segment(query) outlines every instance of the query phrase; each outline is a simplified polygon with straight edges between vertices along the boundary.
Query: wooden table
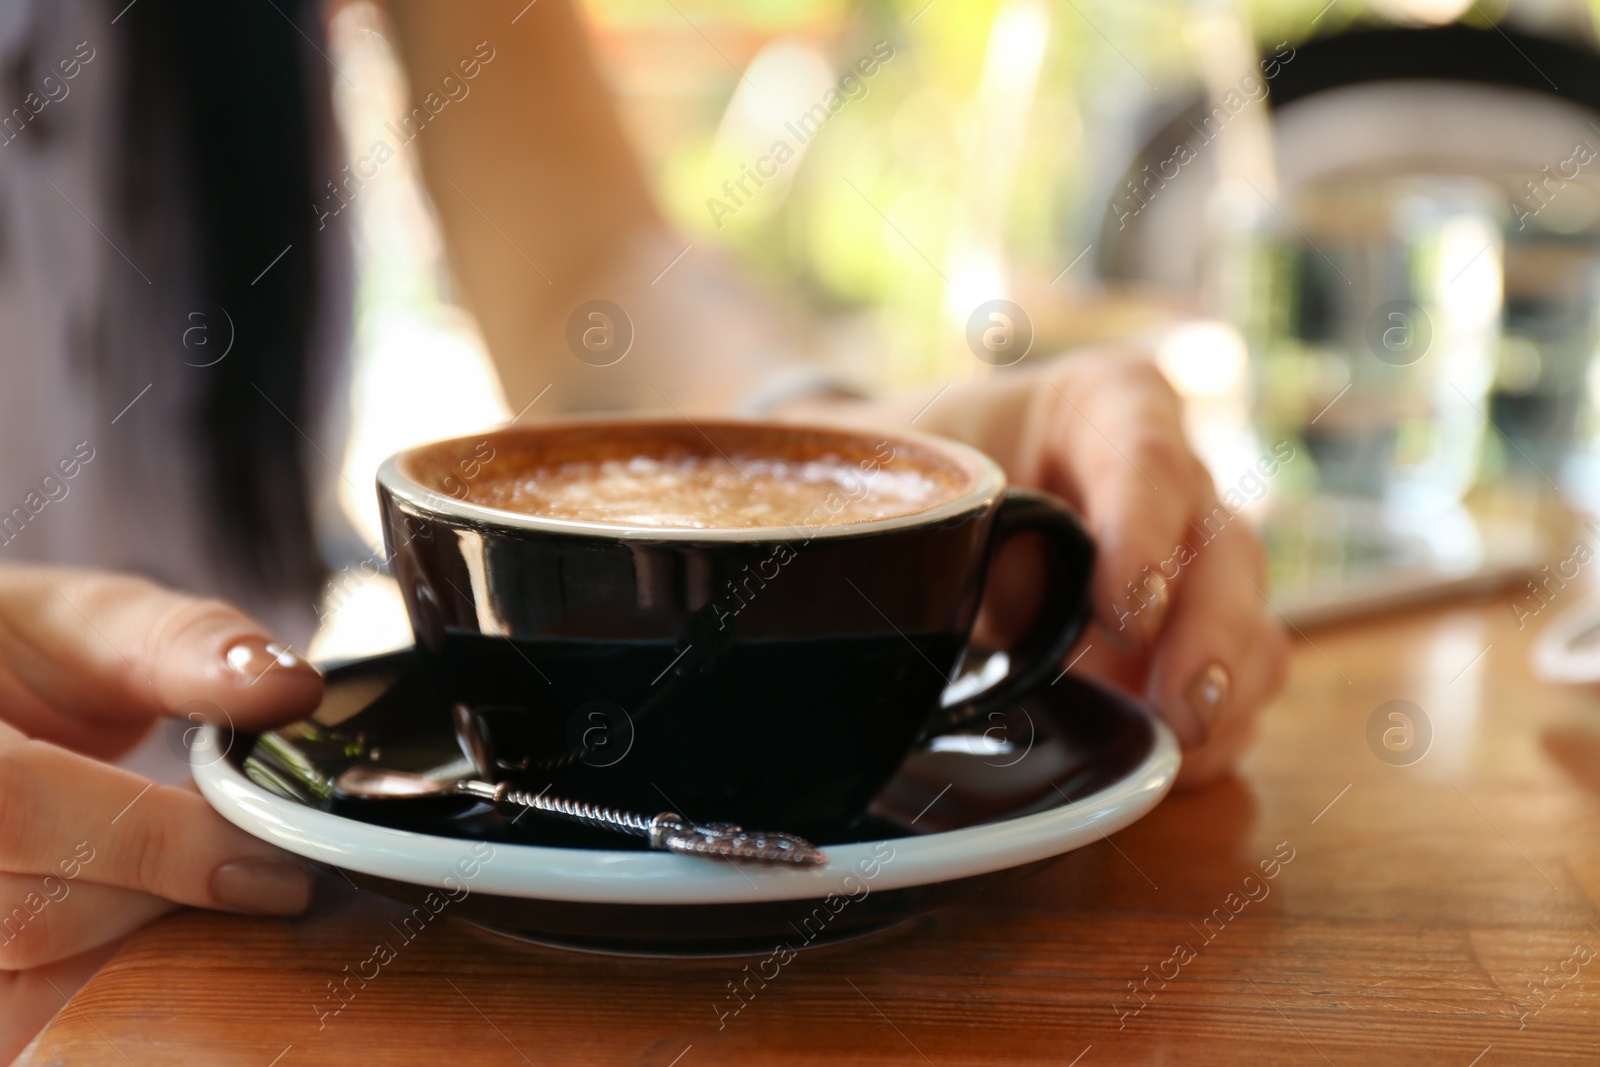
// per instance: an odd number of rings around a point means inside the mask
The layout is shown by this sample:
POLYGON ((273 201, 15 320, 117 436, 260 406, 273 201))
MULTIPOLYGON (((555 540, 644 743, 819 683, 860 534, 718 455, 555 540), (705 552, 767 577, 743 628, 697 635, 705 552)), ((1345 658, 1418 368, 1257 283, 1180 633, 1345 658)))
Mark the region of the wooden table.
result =
POLYGON ((1130 830, 1064 858, 1030 881, 982 896, 875 938, 803 954, 719 1033, 714 1008, 744 961, 671 962, 594 957, 513 945, 454 922, 431 928, 319 1029, 328 983, 371 954, 398 908, 331 881, 310 918, 263 922, 190 911, 137 933, 65 1008, 20 1062, 28 1064, 191 1064, 254 1067, 375 1063, 704 1065, 709 1064, 1187 1064, 1490 1065, 1600 1062, 1600 708, 1594 691, 1541 686, 1527 671, 1528 638, 1502 598, 1315 632, 1298 645, 1290 687, 1266 714, 1260 740, 1235 780, 1170 799, 1130 830), (1427 755, 1410 766, 1391 766, 1369 748, 1367 723, 1379 705, 1401 698, 1421 707, 1435 735, 1427 755), (1264 881, 1259 862, 1293 854, 1264 881))

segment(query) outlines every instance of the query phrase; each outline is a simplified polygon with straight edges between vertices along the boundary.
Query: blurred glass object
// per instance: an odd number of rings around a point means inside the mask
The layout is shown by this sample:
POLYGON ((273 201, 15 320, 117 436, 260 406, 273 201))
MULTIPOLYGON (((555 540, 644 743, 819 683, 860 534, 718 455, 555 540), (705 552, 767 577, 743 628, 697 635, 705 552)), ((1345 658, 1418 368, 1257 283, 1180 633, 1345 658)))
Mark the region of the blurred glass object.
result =
MULTIPOLYGON (((1596 340, 1596 301, 1600 294, 1600 233, 1589 218, 1574 232, 1557 232, 1546 226, 1507 229, 1504 332, 1500 342, 1488 416, 1505 436, 1486 462, 1486 473, 1543 487, 1552 478, 1586 495, 1580 454, 1573 451, 1586 419, 1591 421, 1594 407, 1592 383, 1596 340)), ((1563 191, 1569 204, 1594 201, 1588 190, 1575 185, 1563 191)))
POLYGON ((1318 491, 1373 500, 1408 511, 1436 510, 1460 499, 1477 478, 1501 321, 1505 207, 1490 185, 1471 178, 1420 176, 1327 181, 1298 188, 1281 203, 1234 214, 1245 229, 1224 244, 1233 260, 1230 313, 1250 346, 1259 430, 1264 438, 1302 444, 1315 467, 1318 491))

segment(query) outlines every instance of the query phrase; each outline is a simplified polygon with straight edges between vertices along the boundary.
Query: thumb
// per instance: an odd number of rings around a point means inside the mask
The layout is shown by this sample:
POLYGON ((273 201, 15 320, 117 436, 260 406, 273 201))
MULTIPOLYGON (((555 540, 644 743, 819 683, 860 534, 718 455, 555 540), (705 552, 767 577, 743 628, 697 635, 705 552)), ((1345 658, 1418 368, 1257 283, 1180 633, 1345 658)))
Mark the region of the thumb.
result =
POLYGON ((248 731, 301 717, 313 711, 322 697, 322 677, 304 658, 274 641, 256 622, 223 601, 190 597, 134 576, 92 571, 21 567, 0 569, 0 711, 24 732, 97 754, 133 741, 160 715, 187 709, 248 731))

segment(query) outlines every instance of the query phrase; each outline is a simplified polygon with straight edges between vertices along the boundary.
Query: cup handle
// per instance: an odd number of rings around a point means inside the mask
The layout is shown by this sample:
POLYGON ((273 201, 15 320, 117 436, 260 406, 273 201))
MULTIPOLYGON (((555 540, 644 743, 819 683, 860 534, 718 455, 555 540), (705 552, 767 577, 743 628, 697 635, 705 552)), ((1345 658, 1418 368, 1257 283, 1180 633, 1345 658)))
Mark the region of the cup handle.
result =
POLYGON ((1011 537, 1030 531, 1043 536, 1046 550, 1043 597, 1036 617, 1025 632, 1007 652, 1011 664, 1005 676, 937 713, 924 731, 927 737, 951 730, 1000 702, 1015 701, 1052 676, 1081 633, 1091 614, 1089 588, 1095 557, 1095 546, 1073 511, 1064 502, 1048 494, 1011 487, 1001 502, 990 535, 985 565, 990 567, 1000 546, 1011 537))

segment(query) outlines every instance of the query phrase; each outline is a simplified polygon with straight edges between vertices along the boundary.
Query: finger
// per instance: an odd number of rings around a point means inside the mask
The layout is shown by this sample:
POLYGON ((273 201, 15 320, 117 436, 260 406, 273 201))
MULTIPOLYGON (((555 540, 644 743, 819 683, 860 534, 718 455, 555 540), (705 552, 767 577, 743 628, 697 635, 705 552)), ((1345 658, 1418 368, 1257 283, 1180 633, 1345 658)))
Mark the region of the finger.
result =
POLYGON ((1204 743, 1185 754, 1176 785, 1181 788, 1204 786, 1230 772, 1254 740, 1258 730, 1261 708, 1283 687, 1287 669, 1287 641, 1281 630, 1268 619, 1262 636, 1250 642, 1246 651, 1247 663, 1240 673, 1241 683, 1230 702, 1213 724, 1204 743))
POLYGON ((1246 665, 1239 672, 1241 681, 1232 696, 1230 703, 1215 720, 1203 744, 1186 754, 1177 784, 1184 788, 1206 784, 1230 772, 1255 739, 1264 705, 1280 692, 1286 678, 1288 658, 1286 637, 1270 618, 1266 618, 1262 634, 1248 645, 1246 665))
POLYGON ((1146 648, 1161 628, 1173 594, 1171 587, 1182 571, 1193 519, 1210 511, 1215 496, 1212 480, 1183 439, 1180 399, 1148 362, 1129 358, 1093 357, 1098 364, 1054 383, 1058 395, 1045 447, 1062 487, 1079 504, 1099 552, 1092 587, 1096 615, 1112 640, 1127 648, 1146 648))
MULTIPOLYGON (((1189 788, 1209 783, 1229 771, 1253 741, 1259 716, 1248 710, 1257 707, 1271 693, 1246 691, 1241 693, 1234 712, 1221 717, 1202 745, 1185 750, 1176 783, 1177 788, 1189 788)), ((1089 679, 1135 694, 1143 692, 1148 657, 1120 650, 1110 644, 1100 627, 1096 626, 1068 659, 1074 676, 1089 679)), ((1247 678, 1270 677, 1264 662, 1261 669, 1248 668, 1241 673, 1247 678)), ((1266 659, 1273 654, 1264 646, 1257 655, 1266 659)))
MULTIPOLYGON (((1254 657, 1259 660, 1239 672, 1247 685, 1230 704, 1231 710, 1221 716, 1200 745, 1185 750, 1175 787, 1190 788, 1207 784, 1229 772, 1253 741, 1260 716, 1255 711, 1281 687, 1281 634, 1271 631, 1266 639, 1254 643, 1254 657)), ((1073 674, 1135 693, 1143 693, 1148 657, 1120 650, 1107 640, 1102 629, 1097 625, 1069 658, 1073 674)))
POLYGON ((1208 734, 1206 741, 1198 747, 1185 752, 1175 786, 1184 789, 1207 785, 1231 772, 1255 738, 1260 719, 1259 704, 1248 704, 1241 700, 1234 711, 1221 717, 1217 724, 1208 734))
POLYGON ((51 875, 133 890, 194 906, 264 914, 298 914, 308 906, 313 888, 307 864, 239 830, 216 813, 195 793, 147 782, 136 775, 38 740, 0 742, 0 870, 39 876, 51 875))
POLYGON ((0 874, 0 910, 0 944, 0 970, 23 970, 47 965, 121 938, 180 905, 153 895, 73 880, 54 875, 42 877, 0 874))
POLYGON ((246 730, 303 717, 315 708, 323 692, 320 674, 303 659, 278 645, 255 622, 222 601, 192 598, 135 577, 97 572, 23 567, 0 569, 0 703, 7 719, 28 733, 92 752, 114 751, 144 731, 152 719, 185 706, 221 709, 212 713, 246 730))
POLYGON ((1283 684, 1286 661, 1286 642, 1268 613, 1261 591, 1264 586, 1264 553, 1251 531, 1236 522, 1199 547, 1174 598, 1168 621, 1151 660, 1146 695, 1190 750, 1201 748, 1209 736, 1225 734, 1231 717, 1252 715, 1283 684))
POLYGON ((1115 687, 1135 696, 1142 695, 1147 669, 1148 655, 1123 649, 1112 642, 1103 627, 1096 622, 1065 661, 1073 674, 1115 687))

